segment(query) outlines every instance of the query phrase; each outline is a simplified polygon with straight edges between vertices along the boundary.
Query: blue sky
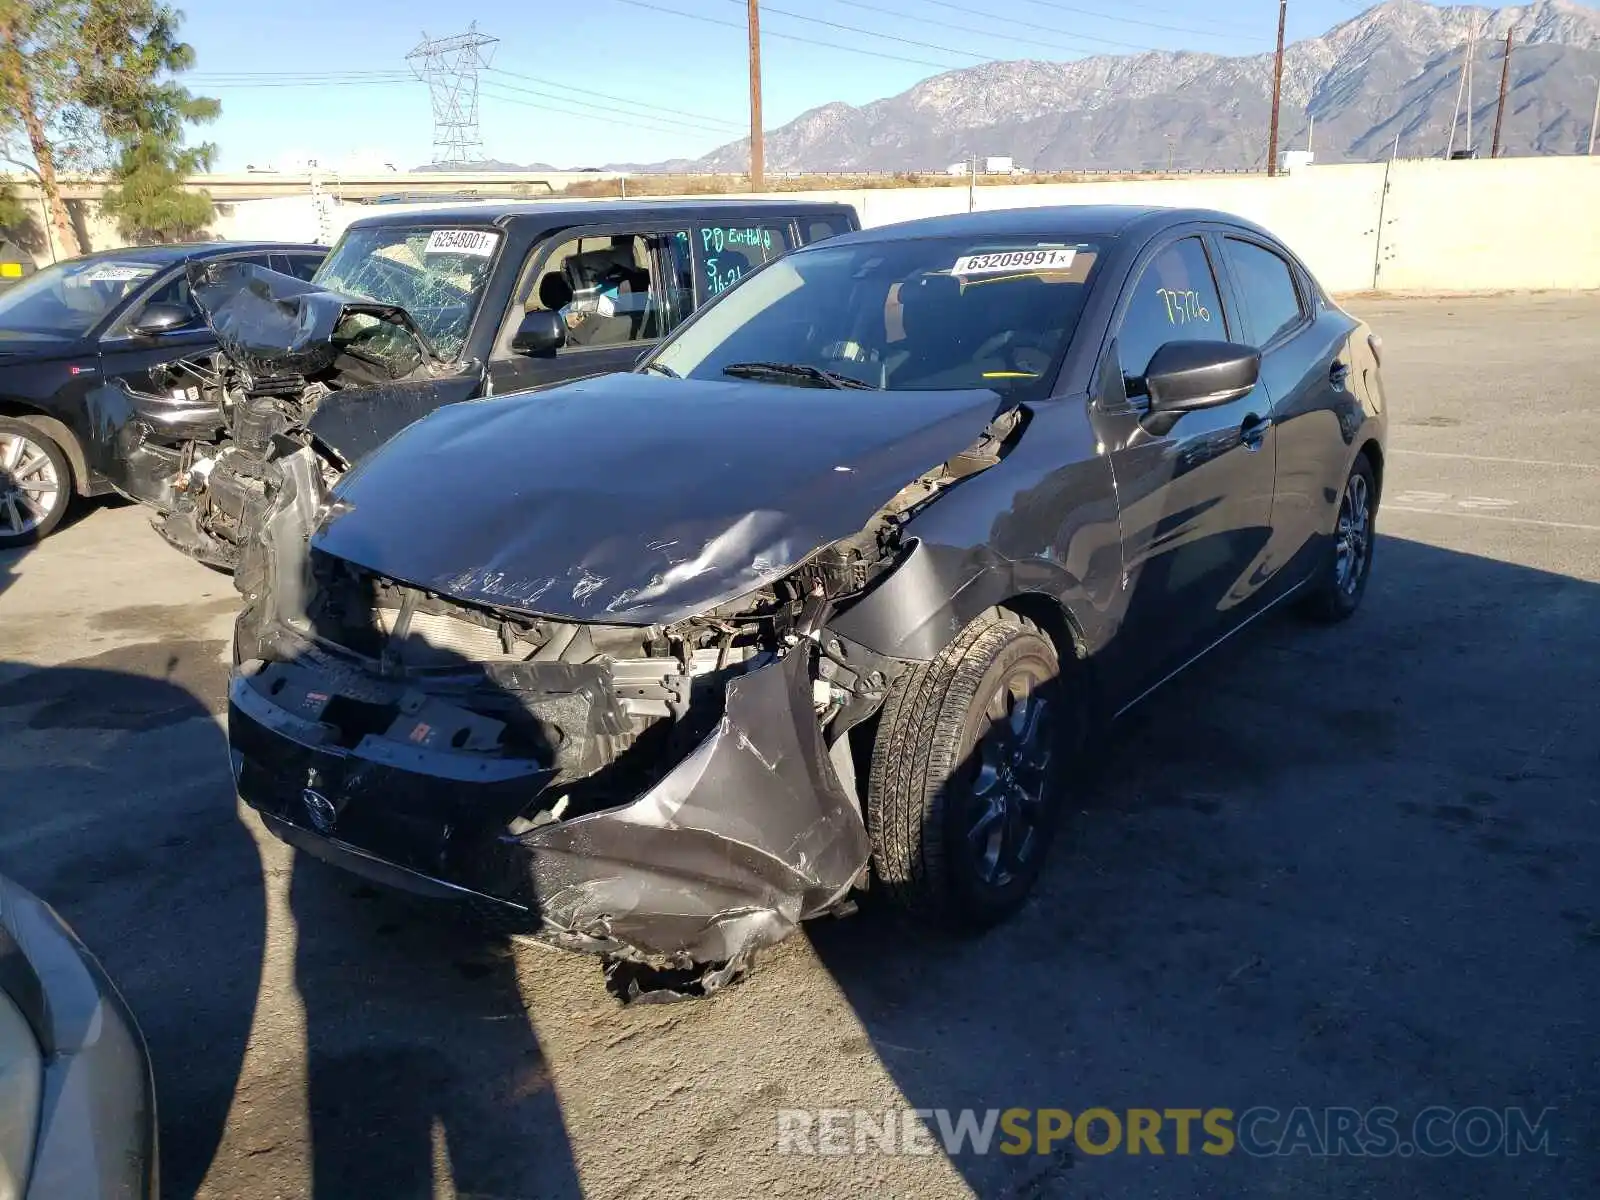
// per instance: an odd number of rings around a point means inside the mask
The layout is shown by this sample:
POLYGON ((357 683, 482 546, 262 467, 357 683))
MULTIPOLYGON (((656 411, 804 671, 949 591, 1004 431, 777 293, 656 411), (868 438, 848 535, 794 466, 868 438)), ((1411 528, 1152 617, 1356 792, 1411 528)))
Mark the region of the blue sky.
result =
MULTIPOLYGON (((424 31, 435 37, 465 32, 469 21, 498 39, 479 100, 486 154, 502 160, 576 166, 698 155, 741 135, 748 123, 744 0, 585 0, 577 5, 505 0, 394 0, 354 5, 328 0, 179 0, 186 16, 182 34, 198 53, 191 89, 223 100, 223 116, 203 134, 218 145, 220 171, 313 157, 328 162, 387 159, 402 170, 430 160, 432 111, 424 84, 399 77, 424 31)), ((1221 0, 1204 6, 1168 0, 763 0, 762 10, 765 126, 774 129, 807 109, 836 99, 857 104, 897 93, 928 75, 990 59, 1074 59, 1094 52, 1129 53, 1146 48, 1204 50, 1234 55, 1272 49, 1277 0, 1221 0), (942 48, 868 36, 818 23, 831 22, 942 48), (813 41, 871 51, 855 54, 813 41)), ((1290 0, 1288 40, 1319 34, 1367 6, 1352 0, 1290 0)))

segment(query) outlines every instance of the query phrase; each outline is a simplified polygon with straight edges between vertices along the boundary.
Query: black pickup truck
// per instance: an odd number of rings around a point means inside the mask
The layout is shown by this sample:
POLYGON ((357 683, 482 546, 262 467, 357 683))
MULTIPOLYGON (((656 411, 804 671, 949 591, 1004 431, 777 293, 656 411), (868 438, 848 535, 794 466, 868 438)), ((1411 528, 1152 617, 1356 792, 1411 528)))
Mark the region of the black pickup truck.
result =
MULTIPOLYGON (((403 428, 442 405, 627 369, 694 310, 756 268, 795 247, 860 227, 850 206, 798 201, 531 202, 388 212, 352 223, 310 281, 237 264, 195 268, 189 281, 221 348, 209 368, 227 436, 187 447, 174 482, 174 503, 156 517, 157 528, 171 544, 209 565, 241 570, 240 588, 249 590, 239 551, 252 543, 282 478, 277 463, 303 449, 313 450, 324 488, 403 428)), ((441 506, 469 479, 417 480, 417 487, 435 489, 441 506)))

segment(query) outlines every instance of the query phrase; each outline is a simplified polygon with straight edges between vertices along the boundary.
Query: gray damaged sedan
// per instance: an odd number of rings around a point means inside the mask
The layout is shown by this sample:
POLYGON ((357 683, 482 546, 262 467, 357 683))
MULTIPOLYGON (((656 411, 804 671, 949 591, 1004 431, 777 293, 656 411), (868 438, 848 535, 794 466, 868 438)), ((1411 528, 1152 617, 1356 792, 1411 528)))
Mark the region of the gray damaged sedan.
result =
POLYGON ((1370 576, 1386 439, 1379 339, 1331 300, 1295 255, 1264 230, 1221 213, 1068 207, 969 214, 839 236, 776 259, 703 308, 632 373, 448 407, 413 425, 323 498, 313 464, 301 461, 259 537, 260 573, 239 623, 229 726, 238 791, 281 838, 371 877, 470 903, 556 943, 721 984, 806 918, 843 910, 869 885, 930 922, 981 927, 1008 915, 1027 898, 1075 782, 1069 759, 1091 732, 1263 613, 1287 601, 1326 621, 1354 613, 1370 576))
POLYGON ((0 875, 0 1199, 17 1200, 146 1200, 157 1195, 157 1143, 154 1087, 143 1039, 123 1000, 95 960, 51 908, 18 885, 0 875))

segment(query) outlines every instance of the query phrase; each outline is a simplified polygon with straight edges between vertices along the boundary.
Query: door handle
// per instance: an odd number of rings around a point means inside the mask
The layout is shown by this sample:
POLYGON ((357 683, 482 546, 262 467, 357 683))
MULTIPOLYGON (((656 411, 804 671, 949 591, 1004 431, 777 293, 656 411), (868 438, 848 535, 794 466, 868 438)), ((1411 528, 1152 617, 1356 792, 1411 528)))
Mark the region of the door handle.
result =
POLYGON ((1259 450, 1263 444, 1267 432, 1273 424, 1271 417, 1262 417, 1251 414, 1241 425, 1240 440, 1247 450, 1254 452, 1259 450))
POLYGON ((1349 373, 1349 364, 1335 359, 1330 369, 1329 376, 1331 384, 1338 388, 1343 388, 1349 373))

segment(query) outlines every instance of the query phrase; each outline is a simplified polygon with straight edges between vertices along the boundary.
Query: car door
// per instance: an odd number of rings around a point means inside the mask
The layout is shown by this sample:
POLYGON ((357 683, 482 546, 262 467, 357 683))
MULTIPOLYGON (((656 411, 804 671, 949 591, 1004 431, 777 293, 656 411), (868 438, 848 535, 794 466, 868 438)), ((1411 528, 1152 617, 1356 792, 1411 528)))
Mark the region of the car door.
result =
POLYGON ((1123 555, 1124 617, 1115 640, 1121 678, 1135 686, 1130 698, 1222 637, 1247 615, 1259 585, 1254 566, 1271 528, 1274 475, 1269 396, 1263 388, 1217 407, 1184 413, 1171 423, 1149 419, 1142 378, 1155 352, 1168 342, 1181 340, 1236 341, 1238 322, 1224 304, 1212 251, 1203 235, 1196 231, 1158 245, 1137 261, 1111 327, 1091 416, 1115 477, 1123 555))
POLYGON ((550 385, 582 377, 630 369, 638 359, 693 311, 695 300, 689 226, 607 225, 564 231, 537 244, 529 254, 496 337, 488 365, 489 392, 499 393, 550 385), (527 314, 542 311, 561 315, 567 342, 558 349, 540 354, 522 354, 511 347, 517 330, 527 314))
POLYGON ((1245 340, 1262 350, 1261 384, 1271 396, 1276 465, 1272 539, 1263 551, 1261 569, 1279 575, 1283 584, 1304 576, 1301 570, 1285 570, 1297 557, 1312 552, 1316 533, 1331 523, 1346 457, 1337 451, 1348 442, 1341 428, 1341 415, 1360 411, 1348 387, 1351 359, 1346 340, 1355 323, 1343 314, 1321 309, 1311 280, 1271 241, 1243 231, 1224 231, 1217 238, 1240 312, 1245 340))

